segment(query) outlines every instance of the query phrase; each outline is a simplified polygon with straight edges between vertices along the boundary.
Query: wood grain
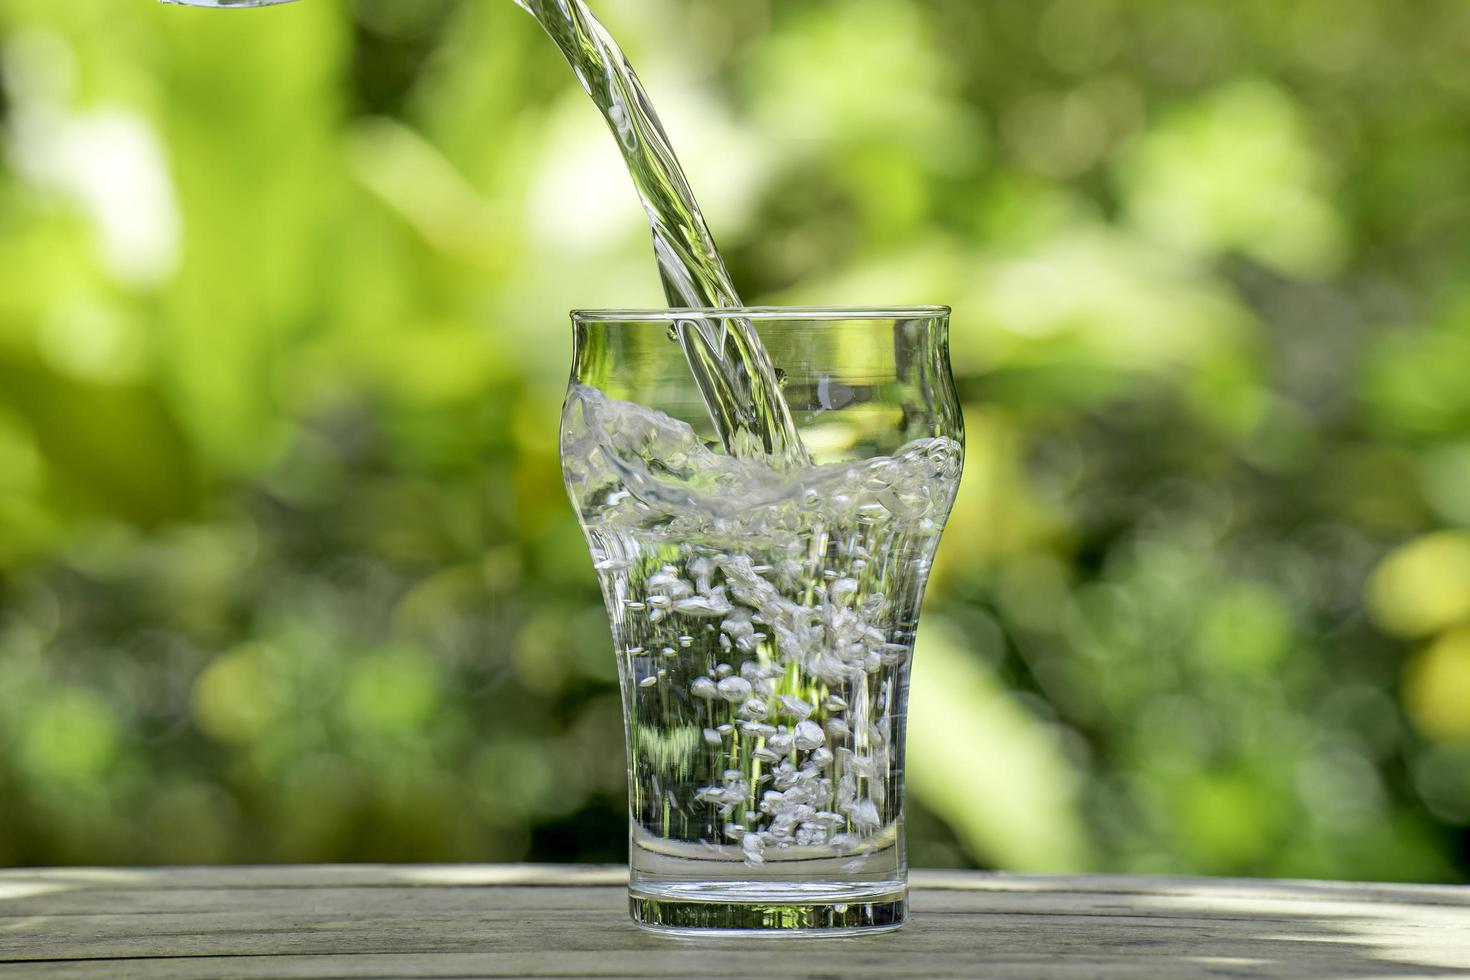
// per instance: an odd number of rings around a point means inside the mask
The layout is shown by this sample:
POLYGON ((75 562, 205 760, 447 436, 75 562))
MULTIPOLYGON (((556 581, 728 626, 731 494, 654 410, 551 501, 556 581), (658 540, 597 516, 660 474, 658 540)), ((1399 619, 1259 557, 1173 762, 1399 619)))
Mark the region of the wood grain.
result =
POLYGON ((0 977, 221 978, 596 977, 952 977, 1041 978, 1255 977, 1470 977, 1470 891, 1459 887, 1131 877, 1047 877, 916 871, 910 924, 897 933, 858 939, 677 940, 644 933, 628 922, 622 870, 596 867, 470 866, 75 869, 0 872, 0 977))

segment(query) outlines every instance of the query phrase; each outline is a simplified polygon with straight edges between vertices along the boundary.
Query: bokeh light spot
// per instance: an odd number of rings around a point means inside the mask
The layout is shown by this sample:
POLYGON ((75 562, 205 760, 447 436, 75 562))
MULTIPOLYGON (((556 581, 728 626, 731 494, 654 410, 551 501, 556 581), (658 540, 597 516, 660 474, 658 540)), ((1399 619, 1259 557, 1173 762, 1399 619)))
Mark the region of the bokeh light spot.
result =
POLYGON ((1248 674, 1256 674, 1274 669, 1289 651, 1292 631, 1289 613, 1279 598, 1264 586, 1240 585, 1223 591, 1210 605, 1204 616, 1200 648, 1209 662, 1248 674))
POLYGON ((1343 261, 1346 233, 1327 196, 1329 170, 1311 142, 1298 105, 1286 91, 1265 82, 1238 81, 1190 105, 1147 132, 1121 162, 1118 173, 1129 218, 1147 234, 1173 246, 1203 253, 1238 250, 1283 275, 1312 279, 1331 274, 1343 261))
POLYGON ((1373 572, 1368 584, 1369 607, 1376 621, 1385 630, 1403 636, 1420 636, 1432 633, 1470 618, 1470 532, 1444 531, 1421 537, 1390 554, 1373 572))
POLYGON ((1416 759, 1413 768, 1414 787, 1427 807, 1443 820, 1461 825, 1470 824, 1470 743, 1451 745, 1434 745, 1416 759))
POLYGON ((263 645, 251 644, 222 655, 210 664, 194 683, 191 705, 195 722, 204 733, 219 742, 235 745, 250 744, 263 735, 280 709, 283 696, 280 679, 269 649, 263 645))
POLYGON ((346 686, 342 708, 345 719, 356 728, 376 733, 394 735, 412 734, 421 730, 432 717, 440 699, 440 679, 432 664, 417 651, 395 650, 370 655, 355 666, 346 686))
POLYGON ((96 692, 79 688, 64 688, 54 692, 37 706, 25 726, 21 748, 22 761, 35 779, 45 782, 64 782, 93 779, 102 775, 116 756, 120 734, 117 716, 111 704, 96 692))
POLYGON ((1409 664, 1404 679, 1404 700, 1410 718, 1417 729, 1428 738, 1448 742, 1470 742, 1470 627, 1462 627, 1441 637, 1409 664))

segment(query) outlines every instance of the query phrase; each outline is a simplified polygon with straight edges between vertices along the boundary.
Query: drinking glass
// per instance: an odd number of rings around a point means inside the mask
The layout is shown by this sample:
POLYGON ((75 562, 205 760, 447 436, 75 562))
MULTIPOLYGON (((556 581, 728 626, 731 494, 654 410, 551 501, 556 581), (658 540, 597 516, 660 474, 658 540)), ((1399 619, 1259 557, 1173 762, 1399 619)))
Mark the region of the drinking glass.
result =
POLYGON ((907 875, 903 830, 903 760, 909 665, 927 574, 960 479, 964 429, 949 367, 947 307, 874 309, 773 308, 574 312, 575 356, 560 438, 564 479, 587 539, 610 621, 622 689, 629 777, 631 915, 641 926, 673 932, 752 931, 839 934, 898 928, 907 913, 907 875), (780 466, 761 458, 734 458, 722 449, 679 340, 682 330, 722 331, 737 319, 753 325, 774 367, 811 465, 780 466))

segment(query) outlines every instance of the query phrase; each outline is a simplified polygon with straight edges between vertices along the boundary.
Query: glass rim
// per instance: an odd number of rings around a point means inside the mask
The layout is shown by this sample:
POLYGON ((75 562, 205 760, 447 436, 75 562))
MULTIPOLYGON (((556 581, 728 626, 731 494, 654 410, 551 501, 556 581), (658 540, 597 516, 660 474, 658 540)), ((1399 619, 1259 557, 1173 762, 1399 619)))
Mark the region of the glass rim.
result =
POLYGON ((644 309, 626 308, 591 310, 573 310, 570 315, 576 324, 595 322, 622 323, 669 323, 691 319, 727 319, 736 318, 761 321, 800 320, 891 320, 949 317, 952 313, 951 307, 943 305, 921 305, 917 306, 771 306, 704 308, 654 308, 644 309))

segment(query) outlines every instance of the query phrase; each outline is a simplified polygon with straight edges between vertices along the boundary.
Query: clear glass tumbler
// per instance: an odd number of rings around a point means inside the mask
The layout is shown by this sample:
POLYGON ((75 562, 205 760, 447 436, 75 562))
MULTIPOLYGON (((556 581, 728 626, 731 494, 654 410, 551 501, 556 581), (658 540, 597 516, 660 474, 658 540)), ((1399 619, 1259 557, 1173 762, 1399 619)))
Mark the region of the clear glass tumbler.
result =
POLYGON ((561 455, 566 485, 585 532, 610 618, 623 693, 630 801, 630 909, 639 925, 680 932, 721 930, 844 933, 897 928, 907 913, 907 877, 903 832, 903 758, 909 663, 927 574, 961 477, 963 426, 948 360, 948 308, 868 309, 781 308, 574 313, 575 361, 562 424, 561 455), (769 355, 812 465, 781 469, 759 459, 730 457, 721 447, 677 337, 690 321, 715 332, 736 318, 752 323, 769 355))

